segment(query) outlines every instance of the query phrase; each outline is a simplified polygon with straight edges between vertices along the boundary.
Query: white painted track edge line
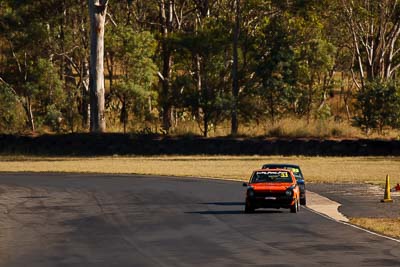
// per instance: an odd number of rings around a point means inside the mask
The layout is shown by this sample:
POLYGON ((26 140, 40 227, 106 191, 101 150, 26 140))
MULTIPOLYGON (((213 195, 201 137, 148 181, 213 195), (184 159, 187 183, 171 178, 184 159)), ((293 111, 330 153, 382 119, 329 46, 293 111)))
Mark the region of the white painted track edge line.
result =
POLYGON ((399 243, 400 243, 400 239, 398 239, 380 234, 372 231, 355 225, 350 223, 337 220, 334 219, 326 215, 316 211, 307 207, 302 207, 304 208, 307 210, 308 210, 313 213, 321 216, 332 221, 357 229, 370 234, 373 235, 386 239, 399 243))

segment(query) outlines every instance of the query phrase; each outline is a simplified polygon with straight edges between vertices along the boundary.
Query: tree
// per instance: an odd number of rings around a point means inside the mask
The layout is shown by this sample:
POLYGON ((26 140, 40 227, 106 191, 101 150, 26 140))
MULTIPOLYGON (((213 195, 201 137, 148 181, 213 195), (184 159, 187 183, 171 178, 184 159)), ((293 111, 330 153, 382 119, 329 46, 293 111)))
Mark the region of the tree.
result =
POLYGON ((197 0, 193 1, 181 0, 158 0, 158 21, 152 22, 159 26, 159 52, 158 56, 160 68, 158 74, 160 82, 159 101, 159 106, 162 116, 162 124, 164 133, 169 133, 170 129, 176 125, 175 114, 173 85, 175 83, 174 78, 177 77, 175 68, 175 58, 178 53, 173 46, 175 36, 185 32, 195 34, 198 17, 192 16, 199 7, 204 11, 208 10, 209 0, 197 0))
POLYGON ((303 89, 300 93, 302 98, 304 99, 303 110, 306 115, 308 124, 310 121, 314 103, 319 99, 319 105, 317 112, 321 111, 326 104, 327 93, 332 87, 334 71, 334 63, 335 47, 328 42, 317 36, 317 38, 305 42, 300 48, 298 57, 296 61, 298 65, 297 81, 297 86, 303 89))
POLYGON ((265 119, 263 114, 265 110, 260 92, 257 88, 259 84, 255 70, 260 65, 259 54, 263 47, 259 47, 260 35, 260 30, 265 24, 265 20, 274 16, 276 11, 271 8, 271 1, 267 0, 249 0, 237 2, 232 0, 229 5, 231 8, 226 10, 233 10, 227 15, 231 20, 233 41, 232 44, 232 99, 231 130, 239 127, 239 119, 244 123, 255 121, 258 122, 265 119), (236 112, 237 122, 236 124, 234 115, 236 112), (232 128, 232 120, 234 126, 232 128))
POLYGON ((239 88, 238 65, 238 51, 239 47, 240 24, 241 10, 240 6, 241 4, 240 0, 235 0, 234 5, 235 13, 234 11, 235 16, 233 32, 233 38, 232 47, 233 53, 232 76, 232 87, 233 105, 231 115, 231 135, 236 135, 238 132, 238 106, 239 88))
POLYGON ((377 129, 380 134, 382 134, 385 127, 389 127, 396 128, 400 126, 400 93, 393 82, 390 83, 378 80, 366 83, 363 90, 358 90, 356 108, 358 113, 355 117, 356 124, 362 128, 368 134, 370 130, 377 129))
POLYGON ((256 75, 258 82, 254 84, 264 100, 263 106, 265 109, 264 113, 270 117, 272 123, 275 123, 280 116, 288 111, 289 107, 289 95, 293 92, 293 88, 296 84, 296 79, 295 75, 296 67, 296 55, 295 51, 296 43, 296 34, 293 29, 293 25, 288 24, 295 20, 289 20, 290 13, 282 13, 270 18, 265 18, 265 21, 259 33, 257 46, 260 48, 257 55, 257 60, 259 63, 254 66, 256 75))
POLYGON ((173 124, 172 108, 170 98, 170 90, 173 59, 172 51, 169 40, 174 30, 174 13, 176 9, 174 1, 170 0, 160 0, 159 3, 160 19, 161 45, 162 69, 160 77, 161 85, 160 99, 160 103, 162 106, 162 113, 163 127, 166 133, 168 133, 173 124))
MULTIPOLYGON (((187 0, 117 1, 108 6, 108 0, 32 0, 24 1, 2 0, 0 4, 0 77, 14 90, 18 105, 24 111, 20 115, 31 131, 77 131, 90 128, 92 132, 103 132, 106 128, 105 111, 110 127, 124 125, 125 132, 130 122, 148 125, 149 117, 156 128, 161 125, 165 134, 179 132, 179 124, 185 121, 197 122, 203 135, 207 135, 222 122, 230 124, 230 133, 236 135, 242 124, 259 124, 269 118, 273 123, 290 115, 309 120, 335 115, 338 119, 345 113, 350 122, 357 99, 357 117, 368 103, 361 99, 371 94, 369 83, 378 81, 384 84, 397 80, 400 63, 400 9, 398 0, 373 1, 369 0, 231 0, 187 0), (356 86, 360 97, 355 99, 356 86), (334 101, 328 101, 331 96, 335 97, 334 101), (158 78, 155 85, 154 72, 158 78), (103 36, 107 46, 105 50, 103 36)), ((3 91, 4 99, 10 99, 9 91, 3 91)))
POLYGON ((265 106, 266 112, 273 123, 282 116, 291 113, 301 116, 306 116, 309 123, 316 102, 319 101, 319 109, 326 105, 327 91, 332 88, 335 48, 324 36, 324 27, 321 12, 322 4, 318 2, 290 1, 274 2, 270 10, 270 16, 266 17, 257 37, 257 46, 259 50, 257 57, 259 64, 255 64, 255 70, 259 83, 255 83, 266 102, 265 106))
POLYGON ((50 6, 56 4, 52 1, 17 2, 13 1, 9 1, 5 12, 1 18, 0 24, 2 35, 6 42, 8 48, 6 52, 8 56, 6 62, 9 67, 1 76, 14 90, 18 97, 25 111, 27 124, 32 132, 36 131, 36 125, 49 122, 46 118, 51 111, 59 113, 62 100, 61 85, 60 78, 57 72, 54 57, 53 37, 55 36, 57 22, 55 13, 50 13, 46 21, 44 18, 44 10, 48 10, 50 6), (39 48, 37 43, 41 43, 39 48))
POLYGON ((87 0, 72 0, 70 1, 61 1, 59 8, 59 14, 57 14, 58 31, 54 38, 53 45, 56 53, 60 68, 60 76, 64 83, 64 89, 71 107, 63 110, 63 115, 70 131, 72 132, 80 128, 90 130, 90 107, 89 78, 90 74, 89 65, 89 30, 90 26, 88 21, 87 10, 87 0), (81 119, 81 123, 77 122, 81 119))
POLYGON ((398 0, 386 0, 382 1, 366 0, 358 0, 354 1, 346 0, 342 0, 342 8, 343 20, 346 22, 347 28, 352 37, 352 42, 355 60, 361 84, 357 86, 362 89, 367 81, 371 82, 377 79, 384 81, 391 79, 400 66, 399 58, 400 52, 398 40, 400 36, 400 8, 398 0))
POLYGON ((188 98, 193 101, 187 104, 192 107, 193 113, 198 112, 198 122, 203 135, 207 138, 212 124, 214 127, 223 120, 228 118, 231 111, 231 105, 232 101, 229 83, 231 74, 229 62, 227 62, 225 52, 230 47, 231 42, 227 36, 223 23, 217 21, 213 19, 208 19, 201 30, 199 30, 196 35, 188 34, 180 36, 178 45, 188 53, 192 59, 189 70, 200 70, 199 72, 191 71, 186 71, 185 75, 192 80, 192 86, 185 89, 192 89, 192 97, 188 98), (191 77, 196 72, 196 78, 191 77))
POLYGON ((148 32, 137 32, 130 27, 119 23, 118 25, 111 29, 106 36, 107 40, 110 45, 110 50, 109 54, 112 54, 112 59, 113 63, 118 64, 119 71, 119 78, 115 83, 112 94, 116 96, 121 104, 120 111, 120 122, 123 123, 124 132, 126 132, 127 124, 130 112, 133 105, 145 104, 148 99, 154 96, 152 91, 156 81, 157 68, 152 59, 154 55, 156 47, 156 42, 152 34, 148 32))
POLYGON ((65 103, 65 96, 62 89, 62 82, 59 78, 56 68, 53 63, 45 59, 39 59, 35 62, 31 62, 28 66, 29 79, 27 81, 23 86, 26 96, 30 99, 34 114, 39 125, 43 124, 49 127, 53 131, 59 132, 61 129, 62 116, 61 111, 65 103))
POLYGON ((0 133, 13 133, 23 128, 24 122, 19 114, 23 112, 21 107, 20 101, 15 91, 7 84, 4 81, 0 80, 0 133))
POLYGON ((90 127, 91 132, 106 132, 105 103, 105 96, 104 73, 104 39, 105 23, 107 11, 108 0, 89 0, 90 28, 91 43, 90 44, 90 80, 89 84, 90 90, 90 104, 91 108, 90 127))

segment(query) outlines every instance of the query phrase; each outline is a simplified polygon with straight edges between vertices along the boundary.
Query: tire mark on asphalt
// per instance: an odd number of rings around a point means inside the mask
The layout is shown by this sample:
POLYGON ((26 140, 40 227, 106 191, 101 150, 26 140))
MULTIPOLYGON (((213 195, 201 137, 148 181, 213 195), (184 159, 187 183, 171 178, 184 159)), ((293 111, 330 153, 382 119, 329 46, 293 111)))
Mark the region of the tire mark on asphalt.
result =
MULTIPOLYGON (((258 244, 258 247, 262 250, 266 249, 266 248, 270 251, 274 252, 279 257, 283 257, 287 256, 288 252, 289 251, 284 251, 281 249, 272 246, 263 240, 249 235, 250 234, 239 229, 231 224, 226 222, 218 216, 215 214, 213 214, 213 210, 212 210, 208 208, 206 209, 211 213, 206 215, 211 215, 214 219, 215 222, 222 224, 233 231, 234 232, 238 234, 243 238, 249 240, 251 244, 254 244, 253 240, 254 241, 258 244)), ((313 262, 306 261, 303 259, 298 259, 296 263, 302 264, 305 266, 309 266, 318 265, 315 263, 311 263, 313 262)), ((293 264, 295 264, 294 261, 293 264)), ((256 214, 251 214, 254 215, 256 214)))
POLYGON ((96 196, 96 192, 91 192, 90 194, 97 204, 101 212, 103 218, 112 225, 116 232, 118 232, 122 239, 128 244, 132 247, 143 256, 159 266, 169 266, 158 260, 154 257, 154 253, 150 254, 139 245, 131 238, 129 238, 127 234, 132 235, 139 231, 141 229, 137 229, 133 232, 130 227, 127 227, 130 223, 123 214, 119 211, 120 209, 116 206, 111 208, 114 212, 114 214, 106 212, 105 213, 105 209, 98 196, 96 196))

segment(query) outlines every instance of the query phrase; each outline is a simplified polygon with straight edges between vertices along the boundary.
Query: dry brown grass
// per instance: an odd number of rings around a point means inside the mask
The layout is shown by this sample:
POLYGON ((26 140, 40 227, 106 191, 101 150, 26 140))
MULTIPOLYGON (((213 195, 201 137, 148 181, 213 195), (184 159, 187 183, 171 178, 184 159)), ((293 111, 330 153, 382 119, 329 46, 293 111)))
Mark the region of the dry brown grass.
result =
POLYGON ((400 218, 395 219, 383 218, 354 218, 350 219, 351 223, 359 226, 363 228, 389 236, 396 238, 400 238, 400 218))
POLYGON ((266 136, 275 137, 300 138, 361 138, 365 137, 360 129, 352 126, 347 122, 337 122, 333 120, 313 120, 309 123, 305 120, 300 120, 291 118, 287 118, 280 121, 275 125, 266 128, 265 132, 266 136))
MULTIPOLYGON (((239 129, 239 136, 257 137, 261 136, 266 137, 289 138, 336 138, 340 139, 367 138, 394 139, 398 139, 400 136, 400 130, 387 130, 382 134, 374 132, 367 136, 362 132, 360 128, 352 126, 351 123, 346 120, 342 121, 334 121, 333 119, 323 120, 313 120, 308 123, 305 119, 291 118, 284 118, 272 124, 269 120, 261 120, 258 124, 254 122, 247 124, 241 123, 239 129)), ((179 122, 177 127, 173 128, 171 132, 172 135, 202 135, 198 124, 193 121, 186 121, 184 122, 179 122)), ((229 122, 224 122, 210 128, 209 137, 229 136, 231 130, 229 122)))
POLYGON ((219 178, 246 181, 253 170, 261 167, 265 163, 294 163, 300 165, 306 178, 307 182, 365 183, 384 184, 386 174, 390 175, 392 184, 400 182, 400 157, 318 157, 246 156, 158 156, 156 157, 105 157, 83 158, 51 158, 29 157, 0 157, 0 172, 69 172, 92 173, 139 174, 143 174, 219 178))

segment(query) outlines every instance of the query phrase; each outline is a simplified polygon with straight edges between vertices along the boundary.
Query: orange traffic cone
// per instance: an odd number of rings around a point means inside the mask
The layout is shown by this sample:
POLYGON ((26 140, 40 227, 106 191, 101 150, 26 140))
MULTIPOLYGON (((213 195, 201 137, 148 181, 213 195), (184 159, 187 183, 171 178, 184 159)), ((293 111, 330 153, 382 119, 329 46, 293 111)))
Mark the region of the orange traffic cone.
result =
POLYGON ((383 199, 380 201, 386 203, 389 202, 393 202, 392 198, 391 200, 390 185, 390 178, 388 174, 386 177, 386 184, 385 188, 384 199, 383 199))

